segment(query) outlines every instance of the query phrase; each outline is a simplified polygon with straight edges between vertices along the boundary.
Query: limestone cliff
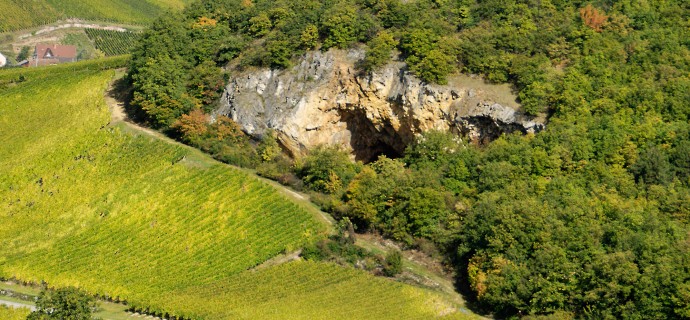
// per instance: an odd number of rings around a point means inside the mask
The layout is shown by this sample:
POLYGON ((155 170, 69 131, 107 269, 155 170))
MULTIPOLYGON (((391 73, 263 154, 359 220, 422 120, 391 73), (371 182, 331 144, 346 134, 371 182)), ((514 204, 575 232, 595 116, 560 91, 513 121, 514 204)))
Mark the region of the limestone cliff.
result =
POLYGON ((221 100, 221 105, 214 115, 227 115, 237 122, 249 134, 260 136, 269 128, 275 130, 282 145, 295 156, 320 144, 336 144, 352 150, 357 159, 368 161, 379 154, 400 155, 420 132, 428 130, 450 130, 479 142, 493 139, 507 131, 535 132, 543 129, 543 122, 532 119, 516 111, 519 107, 508 85, 494 86, 468 76, 457 76, 449 79, 449 85, 437 85, 424 83, 406 71, 404 63, 392 62, 379 70, 369 74, 359 73, 354 64, 364 55, 360 50, 343 51, 332 50, 327 52, 310 52, 293 68, 286 70, 249 70, 237 73, 231 78, 221 100))

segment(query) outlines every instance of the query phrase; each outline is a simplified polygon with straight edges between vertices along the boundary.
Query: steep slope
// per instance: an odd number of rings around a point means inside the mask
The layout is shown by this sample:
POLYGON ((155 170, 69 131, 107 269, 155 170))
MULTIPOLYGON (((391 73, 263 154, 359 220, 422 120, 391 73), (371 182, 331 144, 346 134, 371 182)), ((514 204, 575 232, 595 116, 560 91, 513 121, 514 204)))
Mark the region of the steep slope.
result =
MULTIPOLYGON (((452 302, 437 294, 384 279, 376 279, 364 272, 321 263, 288 263, 253 272, 253 267, 281 252, 292 251, 318 238, 326 226, 305 209, 289 200, 272 187, 241 171, 214 161, 189 148, 142 135, 132 136, 124 124, 109 126, 111 118, 103 101, 103 90, 114 73, 96 62, 0 73, 0 214, 0 240, 0 277, 59 286, 76 285, 92 293, 116 300, 126 300, 132 308, 149 313, 207 319, 247 318, 347 318, 360 306, 367 306, 357 311, 361 319, 465 317, 452 302)), ((109 60, 118 66, 123 61, 109 60)))
POLYGON ((405 62, 391 62, 369 74, 357 69, 356 65, 365 55, 363 50, 331 50, 326 52, 310 51, 293 67, 287 70, 254 69, 233 74, 221 100, 221 106, 214 114, 228 116, 241 125, 244 131, 260 137, 269 129, 274 130, 285 149, 294 155, 301 155, 321 144, 338 145, 352 151, 359 160, 374 161, 379 154, 394 156, 402 155, 406 147, 414 142, 417 135, 430 130, 452 131, 464 134, 476 142, 487 142, 512 131, 536 133, 544 128, 544 119, 525 115, 520 108, 510 86, 485 84, 481 78, 458 75, 450 77, 447 86, 423 82, 408 71, 405 62))
MULTIPOLYGON (((79 65, 21 73, 28 81, 8 84, 0 95, 2 146, 0 152, 1 184, 0 237, 5 240, 0 250, 0 276, 36 282, 46 281, 55 286, 76 284, 92 292, 124 299, 139 305, 148 305, 149 299, 194 285, 211 282, 248 269, 285 250, 293 250, 325 229, 312 215, 282 196, 272 187, 239 171, 194 155, 189 149, 122 133, 119 129, 106 127, 110 118, 102 98, 104 86, 112 76, 112 71, 90 70, 89 65, 79 65)), ((17 79, 18 73, 2 74, 4 80, 17 79)))

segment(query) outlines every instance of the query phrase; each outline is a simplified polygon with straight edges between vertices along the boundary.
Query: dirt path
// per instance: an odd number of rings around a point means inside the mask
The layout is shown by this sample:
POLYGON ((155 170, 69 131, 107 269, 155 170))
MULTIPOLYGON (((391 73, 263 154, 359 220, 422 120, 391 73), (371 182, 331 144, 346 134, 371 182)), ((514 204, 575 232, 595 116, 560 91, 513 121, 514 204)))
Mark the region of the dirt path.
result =
MULTIPOLYGON (((184 144, 170 138, 159 132, 140 125, 128 118, 125 108, 125 104, 122 98, 123 94, 115 87, 116 83, 124 74, 125 69, 118 69, 116 76, 110 84, 104 96, 107 105, 111 114, 111 125, 121 123, 136 132, 139 132, 166 142, 184 147, 199 153, 203 153, 197 149, 184 144)), ((307 209, 315 214, 328 225, 333 225, 334 221, 330 216, 315 207, 310 201, 307 195, 297 192, 274 181, 258 176, 254 171, 226 164, 238 170, 246 172, 252 175, 258 179, 271 185, 286 196, 304 205, 307 209)))
POLYGON ((84 28, 125 32, 129 30, 119 25, 112 25, 108 24, 92 23, 77 19, 68 19, 68 20, 56 23, 51 25, 41 27, 41 28, 35 31, 30 33, 26 33, 18 36, 18 39, 24 39, 32 37, 62 29, 77 28, 81 29, 84 28))
POLYGON ((10 301, 4 300, 0 298, 0 305, 4 305, 13 308, 27 308, 31 310, 31 311, 35 311, 36 309, 36 307, 32 305, 28 304, 10 301))
POLYGON ((172 139, 171 139, 159 132, 149 128, 140 125, 128 118, 125 108, 125 104, 122 100, 118 98, 120 94, 115 86, 116 81, 120 79, 124 74, 124 69, 118 69, 116 77, 110 84, 104 95, 105 101, 111 113, 111 120, 110 124, 113 125, 119 123, 123 123, 130 128, 147 135, 155 137, 169 143, 180 145, 189 147, 172 139))

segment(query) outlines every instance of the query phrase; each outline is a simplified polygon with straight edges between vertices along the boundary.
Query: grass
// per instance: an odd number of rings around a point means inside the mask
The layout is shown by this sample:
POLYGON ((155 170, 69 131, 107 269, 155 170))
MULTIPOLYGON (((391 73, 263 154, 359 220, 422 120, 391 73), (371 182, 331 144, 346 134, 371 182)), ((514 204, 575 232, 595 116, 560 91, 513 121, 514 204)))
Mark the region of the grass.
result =
POLYGON ((23 294, 34 296, 38 296, 40 292, 39 288, 32 287, 20 285, 14 283, 8 282, 0 282, 0 289, 4 289, 23 294))
MULTIPOLYGON (((110 115, 103 99, 104 90, 117 71, 106 69, 122 66, 123 57, 109 60, 0 72, 0 226, 0 240, 0 276, 38 283, 45 280, 52 287, 77 286, 93 294, 124 300, 139 311, 172 316, 182 315, 196 319, 353 319, 393 319, 468 318, 456 303, 435 292, 372 276, 365 272, 324 263, 297 261, 257 268, 262 263, 283 253, 293 252, 306 243, 315 241, 329 232, 328 224, 298 195, 285 192, 246 171, 219 163, 198 151, 171 141, 127 123, 110 124, 110 115)), ((102 317, 106 319, 126 319, 122 305, 103 304, 102 317)))
POLYGON ((25 308, 16 308, 18 309, 8 307, 3 305, 0 305, 0 319, 7 320, 25 320, 30 312, 30 310, 25 308))

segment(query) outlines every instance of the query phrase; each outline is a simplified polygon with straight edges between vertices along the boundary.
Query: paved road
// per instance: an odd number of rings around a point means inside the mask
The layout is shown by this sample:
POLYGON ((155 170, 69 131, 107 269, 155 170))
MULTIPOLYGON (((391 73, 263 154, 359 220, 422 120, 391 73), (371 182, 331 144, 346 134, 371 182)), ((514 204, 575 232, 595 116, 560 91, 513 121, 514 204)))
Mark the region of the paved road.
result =
POLYGON ((14 308, 28 308, 32 311, 34 311, 36 310, 35 306, 28 304, 21 303, 3 300, 0 297, 0 305, 5 305, 14 308))

